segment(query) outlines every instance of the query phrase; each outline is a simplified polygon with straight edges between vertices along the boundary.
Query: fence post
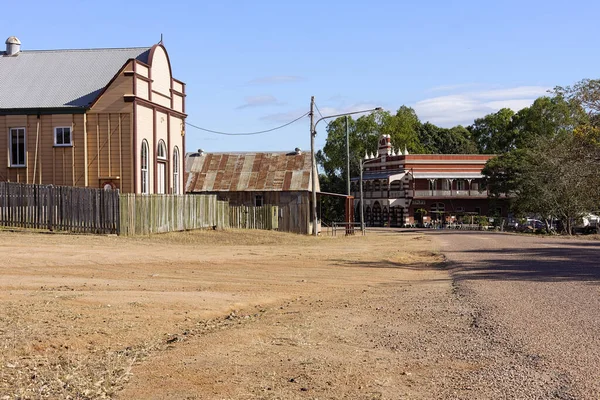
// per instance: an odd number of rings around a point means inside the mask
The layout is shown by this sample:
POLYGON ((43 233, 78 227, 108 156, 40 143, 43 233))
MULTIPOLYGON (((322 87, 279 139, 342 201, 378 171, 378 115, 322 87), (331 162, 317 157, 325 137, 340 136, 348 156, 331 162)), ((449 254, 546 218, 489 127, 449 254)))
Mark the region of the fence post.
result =
POLYGON ((53 231, 53 225, 54 209, 53 198, 54 196, 53 185, 48 185, 47 188, 48 189, 47 196, 47 227, 49 231, 53 231))

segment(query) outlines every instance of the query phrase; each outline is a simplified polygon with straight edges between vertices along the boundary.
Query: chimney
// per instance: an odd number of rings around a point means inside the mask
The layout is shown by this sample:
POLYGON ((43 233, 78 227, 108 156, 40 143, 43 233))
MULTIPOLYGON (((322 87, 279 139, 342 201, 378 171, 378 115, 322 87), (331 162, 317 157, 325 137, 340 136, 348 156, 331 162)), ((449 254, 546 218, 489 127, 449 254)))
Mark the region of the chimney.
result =
POLYGON ((12 36, 7 39, 5 43, 6 45, 6 55, 8 56, 12 56, 17 55, 20 51, 20 49, 21 43, 17 37, 13 36, 12 36))

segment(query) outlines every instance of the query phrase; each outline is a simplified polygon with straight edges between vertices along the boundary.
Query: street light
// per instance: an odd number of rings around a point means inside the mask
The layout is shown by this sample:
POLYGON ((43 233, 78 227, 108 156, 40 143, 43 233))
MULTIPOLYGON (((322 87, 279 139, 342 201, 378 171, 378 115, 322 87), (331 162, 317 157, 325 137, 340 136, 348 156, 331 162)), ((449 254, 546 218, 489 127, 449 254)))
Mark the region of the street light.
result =
MULTIPOLYGON (((317 237, 317 217, 316 194, 316 183, 317 175, 315 155, 314 140, 316 133, 316 127, 319 122, 325 119, 333 118, 350 115, 368 112, 378 111, 382 109, 380 106, 372 109, 336 114, 322 117, 315 122, 314 122, 314 96, 311 96, 310 114, 311 150, 312 192, 312 208, 313 230, 313 235, 317 237)), ((348 135, 347 137, 347 155, 349 160, 348 135)))

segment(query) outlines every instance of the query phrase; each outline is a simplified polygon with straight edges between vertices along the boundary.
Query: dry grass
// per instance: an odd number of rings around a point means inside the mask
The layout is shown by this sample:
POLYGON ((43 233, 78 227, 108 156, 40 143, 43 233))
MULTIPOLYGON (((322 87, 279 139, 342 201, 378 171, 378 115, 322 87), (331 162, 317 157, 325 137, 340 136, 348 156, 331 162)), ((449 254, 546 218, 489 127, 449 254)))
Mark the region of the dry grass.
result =
MULTIPOLYGON (((376 284, 392 272, 363 267, 401 268, 436 263, 438 258, 423 240, 408 241, 400 245, 402 237, 397 234, 360 237, 315 237, 273 232, 236 230, 218 231, 209 230, 174 233, 136 238, 109 236, 49 235, 0 232, 0 250, 7 261, 0 282, 0 400, 27 399, 99 399, 114 397, 130 378, 134 366, 169 349, 178 341, 260 319, 264 308, 254 304, 276 303, 290 297, 332 290, 345 290, 371 280, 376 284), (387 251, 375 251, 375 244, 387 242, 387 251), (343 282, 335 266, 345 267, 343 282), (229 314, 234 308, 245 309, 246 313, 229 314), (346 267, 355 267, 351 275, 346 267)), ((314 342, 314 328, 309 324, 286 333, 300 345, 314 342)))
POLYGON ((230 229, 226 230, 198 230, 182 232, 175 232, 129 239, 134 241, 149 242, 160 244, 178 244, 187 245, 192 244, 200 246, 230 246, 234 245, 241 246, 276 245, 308 245, 315 244, 315 240, 324 240, 331 239, 331 237, 317 237, 272 231, 230 229))

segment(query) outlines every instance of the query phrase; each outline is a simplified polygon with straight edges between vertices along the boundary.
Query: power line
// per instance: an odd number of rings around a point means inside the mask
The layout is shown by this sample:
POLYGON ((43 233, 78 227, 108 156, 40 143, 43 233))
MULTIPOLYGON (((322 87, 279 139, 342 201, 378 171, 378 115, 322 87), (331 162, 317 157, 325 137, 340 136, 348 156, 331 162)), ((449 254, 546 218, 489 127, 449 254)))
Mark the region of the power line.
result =
POLYGON ((244 132, 238 133, 224 132, 212 130, 200 127, 192 124, 186 121, 186 125, 204 131, 211 133, 222 135, 233 136, 244 136, 257 135, 266 133, 274 131, 285 127, 292 124, 305 117, 310 113, 306 111, 306 113, 295 119, 287 123, 277 127, 266 130, 253 132, 244 132))
MULTIPOLYGON (((324 117, 316 103, 314 103, 315 107, 317 110, 322 119, 325 119, 325 117, 324 117)), ((326 130, 333 121, 325 121, 326 125, 326 129, 325 127, 326 130)))
POLYGON ((322 119, 323 117, 324 119, 323 115, 320 110, 316 103, 314 103, 315 107, 316 108, 318 112, 322 119))

